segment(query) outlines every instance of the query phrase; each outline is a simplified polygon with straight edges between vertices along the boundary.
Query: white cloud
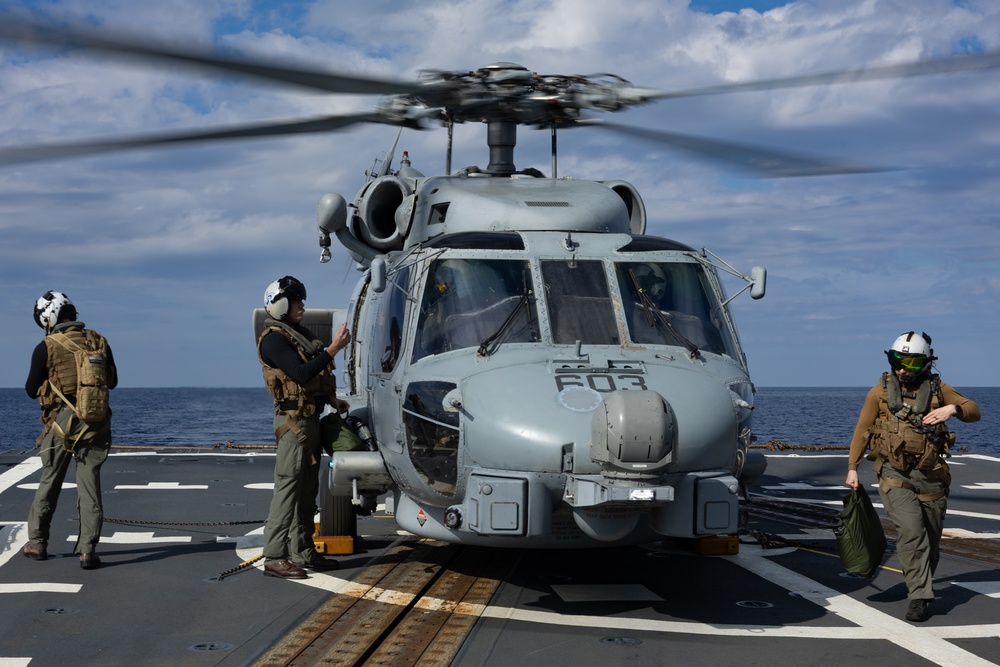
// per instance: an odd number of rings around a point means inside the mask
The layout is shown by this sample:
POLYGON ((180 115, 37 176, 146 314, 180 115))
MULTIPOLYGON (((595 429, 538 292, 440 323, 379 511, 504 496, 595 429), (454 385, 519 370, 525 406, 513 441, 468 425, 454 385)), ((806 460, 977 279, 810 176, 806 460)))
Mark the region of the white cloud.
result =
MULTIPOLYGON (((994 383, 974 355, 996 323, 1000 191, 995 110, 1000 104, 999 72, 987 72, 683 99, 656 104, 607 118, 618 122, 909 169, 865 176, 758 181, 639 140, 583 129, 560 134, 559 175, 632 181, 645 196, 651 231, 718 252, 737 266, 768 265, 770 290, 763 302, 735 301, 755 381, 763 385, 816 384, 815 378, 799 381, 800 353, 814 347, 836 350, 844 359, 820 383, 864 385, 878 372, 871 360, 900 330, 925 329, 950 352, 949 381, 959 385, 994 383)), ((355 194, 372 159, 384 153, 396 131, 370 126, 333 135, 228 143, 206 148, 170 148, 0 168, 0 276, 25 307, 0 311, 5 339, 25 354, 0 361, 0 386, 19 386, 39 332, 27 314, 30 302, 47 289, 65 289, 135 369, 124 374, 128 386, 171 384, 258 384, 248 320, 268 281, 293 272, 309 284, 312 307, 346 305, 355 276, 341 250, 330 265, 319 265, 314 205, 325 191, 355 194), (166 348, 193 323, 206 323, 205 339, 183 362, 142 353, 151 343, 166 348), (214 349, 244 349, 219 357, 214 349)), ((150 3, 73 0, 8 4, 15 13, 28 4, 61 18, 84 17, 119 36, 135 36, 392 79, 411 79, 426 67, 465 71, 504 59, 547 74, 614 72, 642 86, 681 89, 945 56, 967 48, 1000 49, 1000 8, 993 3, 932 0, 812 0, 771 9, 711 14, 691 11, 686 0, 640 0, 619 6, 596 0, 512 0, 490 3, 456 0, 283 3, 237 1, 150 3)), ((130 65, 102 55, 63 52, 41 55, 0 44, 0 145, 13 145, 354 112, 379 101, 370 97, 321 95, 168 65, 130 65)), ((445 132, 404 133, 398 152, 409 149, 415 167, 429 175, 444 170, 445 132)), ((487 162, 482 126, 468 125, 456 129, 454 167, 487 162)), ((518 135, 518 164, 549 171, 548 133, 523 130, 518 135)))

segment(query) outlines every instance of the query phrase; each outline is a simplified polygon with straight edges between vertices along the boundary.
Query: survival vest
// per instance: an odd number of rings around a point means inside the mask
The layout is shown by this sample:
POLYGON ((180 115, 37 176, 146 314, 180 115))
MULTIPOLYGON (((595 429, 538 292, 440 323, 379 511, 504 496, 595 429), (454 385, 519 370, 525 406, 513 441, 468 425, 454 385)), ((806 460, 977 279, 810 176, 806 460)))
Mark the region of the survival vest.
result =
POLYGON ((311 360, 326 348, 320 340, 310 339, 284 322, 269 318, 264 321, 265 327, 257 342, 258 357, 262 366, 265 385, 272 396, 277 413, 287 415, 286 424, 275 434, 278 441, 287 430, 292 430, 301 439, 305 437, 296 426, 296 421, 301 418, 310 417, 315 414, 317 399, 332 400, 335 392, 335 383, 332 372, 334 365, 333 361, 303 386, 297 383, 280 369, 269 366, 263 359, 261 352, 261 344, 265 336, 275 332, 282 335, 292 343, 304 363, 311 360), (295 402, 295 407, 291 409, 281 407, 291 401, 295 402))
POLYGON ((42 422, 47 426, 39 441, 49 429, 54 429, 65 447, 71 451, 75 448, 76 443, 90 439, 106 429, 105 423, 110 415, 107 360, 108 356, 106 339, 96 332, 76 327, 71 327, 63 331, 56 331, 45 337, 48 376, 39 393, 39 400, 43 410, 42 422), (70 420, 65 426, 59 423, 57 417, 63 405, 69 407, 83 425, 82 429, 75 428, 70 420), (71 440, 70 433, 75 430, 76 434, 71 440))
POLYGON ((929 476, 943 479, 947 485, 950 481, 950 476, 945 458, 950 456, 950 450, 955 441, 955 435, 943 424, 929 426, 922 423, 923 416, 944 404, 938 375, 931 375, 922 382, 915 392, 905 391, 894 373, 884 373, 881 379, 883 390, 879 403, 879 415, 870 431, 869 446, 873 453, 868 457, 875 460, 876 474, 885 463, 899 470, 917 469, 929 476), (904 398, 909 399, 911 403, 904 402, 904 398))

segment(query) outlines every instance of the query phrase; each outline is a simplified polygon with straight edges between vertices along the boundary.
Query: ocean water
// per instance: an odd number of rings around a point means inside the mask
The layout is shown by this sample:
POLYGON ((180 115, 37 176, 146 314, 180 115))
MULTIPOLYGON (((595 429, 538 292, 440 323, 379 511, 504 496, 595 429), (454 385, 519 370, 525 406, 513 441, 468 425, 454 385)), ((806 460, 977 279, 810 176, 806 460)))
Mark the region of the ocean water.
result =
MULTIPOLYGON (((759 388, 755 398, 754 429, 756 442, 779 440, 794 444, 849 445, 860 410, 870 387, 849 388, 845 387, 825 388, 796 388, 759 388)), ((979 422, 965 424, 953 418, 947 421, 948 428, 956 433, 956 449, 964 448, 970 452, 1000 454, 1000 387, 955 387, 961 394, 977 403, 983 415, 979 422)))
MULTIPOLYGON (((211 446, 229 441, 241 444, 274 444, 272 399, 265 388, 119 388, 111 391, 111 408, 113 413, 112 438, 115 445, 158 446, 211 446)), ((0 418, 5 427, 0 431, 0 449, 29 449, 35 447, 35 439, 41 431, 40 408, 36 400, 30 399, 23 389, 0 389, 0 418)))
MULTIPOLYGON (((229 441, 241 444, 273 444, 272 401, 265 389, 261 388, 120 388, 112 392, 113 442, 119 445, 154 446, 210 446, 229 441)), ((869 387, 838 388, 759 388, 755 399, 754 430, 757 443, 778 440, 793 444, 849 445, 857 416, 869 387)), ((970 425, 949 419, 949 427, 957 433, 957 447, 980 453, 1000 454, 1000 387, 959 388, 962 394, 977 402, 983 414, 982 421, 970 425)), ((40 430, 38 403, 27 397, 23 389, 0 389, 0 449, 31 449, 40 430)))

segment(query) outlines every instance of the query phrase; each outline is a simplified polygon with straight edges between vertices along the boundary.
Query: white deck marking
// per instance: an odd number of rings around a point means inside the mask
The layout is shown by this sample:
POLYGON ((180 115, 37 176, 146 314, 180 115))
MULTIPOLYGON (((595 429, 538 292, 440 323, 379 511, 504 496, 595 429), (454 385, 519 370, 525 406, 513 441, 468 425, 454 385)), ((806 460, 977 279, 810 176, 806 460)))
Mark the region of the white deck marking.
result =
POLYGON ((21 538, 19 534, 23 531, 26 532, 27 522, 5 522, 0 525, 0 559, 0 567, 7 563, 10 559, 20 551, 27 540, 21 538))
POLYGON ((969 489, 974 490, 1000 490, 1000 483, 994 482, 979 482, 974 484, 962 485, 961 484, 961 488, 969 489))
POLYGON ((15 465, 0 475, 0 494, 14 486, 28 476, 42 468, 42 463, 39 456, 32 456, 15 465))
MULTIPOLYGON (((297 580, 290 580, 297 584, 304 585, 334 593, 344 593, 347 589, 351 582, 331 574, 309 570, 307 579, 297 580)), ((264 542, 263 535, 263 526, 236 539, 236 552, 239 558, 245 562, 261 555, 264 542)), ((259 573, 263 572, 264 561, 261 559, 256 562, 254 567, 259 573)), ((230 542, 233 538, 223 538, 219 541, 230 542)), ((260 576, 260 574, 252 574, 246 576, 260 576)), ((239 576, 243 576, 247 573, 243 573, 239 576)))
MULTIPOLYGON (((37 490, 40 485, 37 481, 32 483, 28 483, 18 484, 17 487, 18 488, 26 490, 37 490)), ((77 488, 77 483, 65 482, 61 485, 61 490, 69 490, 77 488)))
POLYGON ((979 594, 992 598, 1000 598, 1000 582, 993 581, 973 582, 963 582, 951 581, 952 585, 959 586, 973 591, 979 594))
POLYGON ((991 533, 979 533, 960 528, 945 528, 943 531, 943 536, 952 538, 967 539, 975 538, 976 539, 1000 539, 1000 533, 995 532, 991 533))
POLYGON ((33 658, 7 657, 0 657, 0 667, 28 667, 32 659, 33 658))
POLYGON ((963 454, 961 455, 952 456, 950 460, 965 458, 984 461, 1000 462, 1000 458, 994 455, 974 454, 963 454))
POLYGON ((265 483, 255 483, 244 485, 244 488, 258 490, 273 490, 274 486, 273 482, 269 482, 265 483))
POLYGON ((29 583, 0 584, 0 595, 4 594, 19 593, 36 593, 40 592, 51 593, 78 593, 82 587, 82 584, 51 583, 41 582, 27 582, 29 583))
MULTIPOLYGON (((0 526, 0 566, 6 564, 13 556, 18 555, 26 541, 21 534, 26 532, 26 522, 2 522, 0 526)), ((82 588, 82 584, 74 584, 39 582, 28 582, 26 583, 8 583, 0 584, 0 594, 41 592, 62 593, 77 593, 82 588)), ((0 658, 0 667, 4 666, 3 658, 0 658)))
POLYGON ((176 490, 209 489, 208 485, 182 485, 178 482, 150 482, 143 485, 120 485, 114 486, 115 490, 176 490))

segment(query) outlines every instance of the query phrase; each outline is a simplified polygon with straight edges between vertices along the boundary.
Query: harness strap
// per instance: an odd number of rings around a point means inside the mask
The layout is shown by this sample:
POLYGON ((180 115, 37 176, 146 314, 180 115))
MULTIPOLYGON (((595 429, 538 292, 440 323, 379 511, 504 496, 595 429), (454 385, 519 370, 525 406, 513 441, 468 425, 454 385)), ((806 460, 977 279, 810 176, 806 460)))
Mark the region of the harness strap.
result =
POLYGON ((874 463, 873 468, 878 478, 880 490, 886 492, 891 488, 898 488, 907 490, 916 494, 917 498, 920 502, 932 502, 949 495, 950 491, 950 485, 945 481, 945 486, 939 491, 929 494, 919 494, 913 485, 906 481, 895 478, 886 477, 880 474, 885 461, 880 457, 874 463))
POLYGON ((949 491, 948 486, 937 492, 930 494, 921 494, 917 493, 913 485, 905 481, 894 478, 879 476, 879 481, 880 489, 884 492, 889 490, 889 486, 908 490, 916 494, 919 501, 924 502, 932 502, 948 495, 949 491))
MULTIPOLYGON (((77 445, 90 426, 90 424, 82 419, 77 411, 76 406, 67 399, 53 384, 51 388, 66 404, 70 408, 83 425, 83 427, 72 441, 71 443, 66 434, 58 423, 58 412, 54 413, 49 426, 56 434, 62 442, 64 447, 67 451, 74 452, 77 445)), ((70 423, 70 430, 72 430, 72 417, 70 423)))
MULTIPOLYGON (((279 442, 284 435, 290 431, 295 434, 300 444, 304 444, 306 439, 305 434, 298 428, 297 419, 292 413, 285 411, 279 411, 278 414, 284 414, 286 418, 285 423, 277 427, 275 431, 276 442, 279 442)), ((310 460, 311 464, 316 464, 318 460, 315 455, 315 453, 310 451, 310 460)))
POLYGON ((286 418, 285 423, 279 426, 275 431, 276 440, 280 440, 287 432, 292 431, 297 437, 300 442, 304 441, 304 435, 297 425, 296 413, 284 411, 279 411, 278 414, 283 414, 286 418))

